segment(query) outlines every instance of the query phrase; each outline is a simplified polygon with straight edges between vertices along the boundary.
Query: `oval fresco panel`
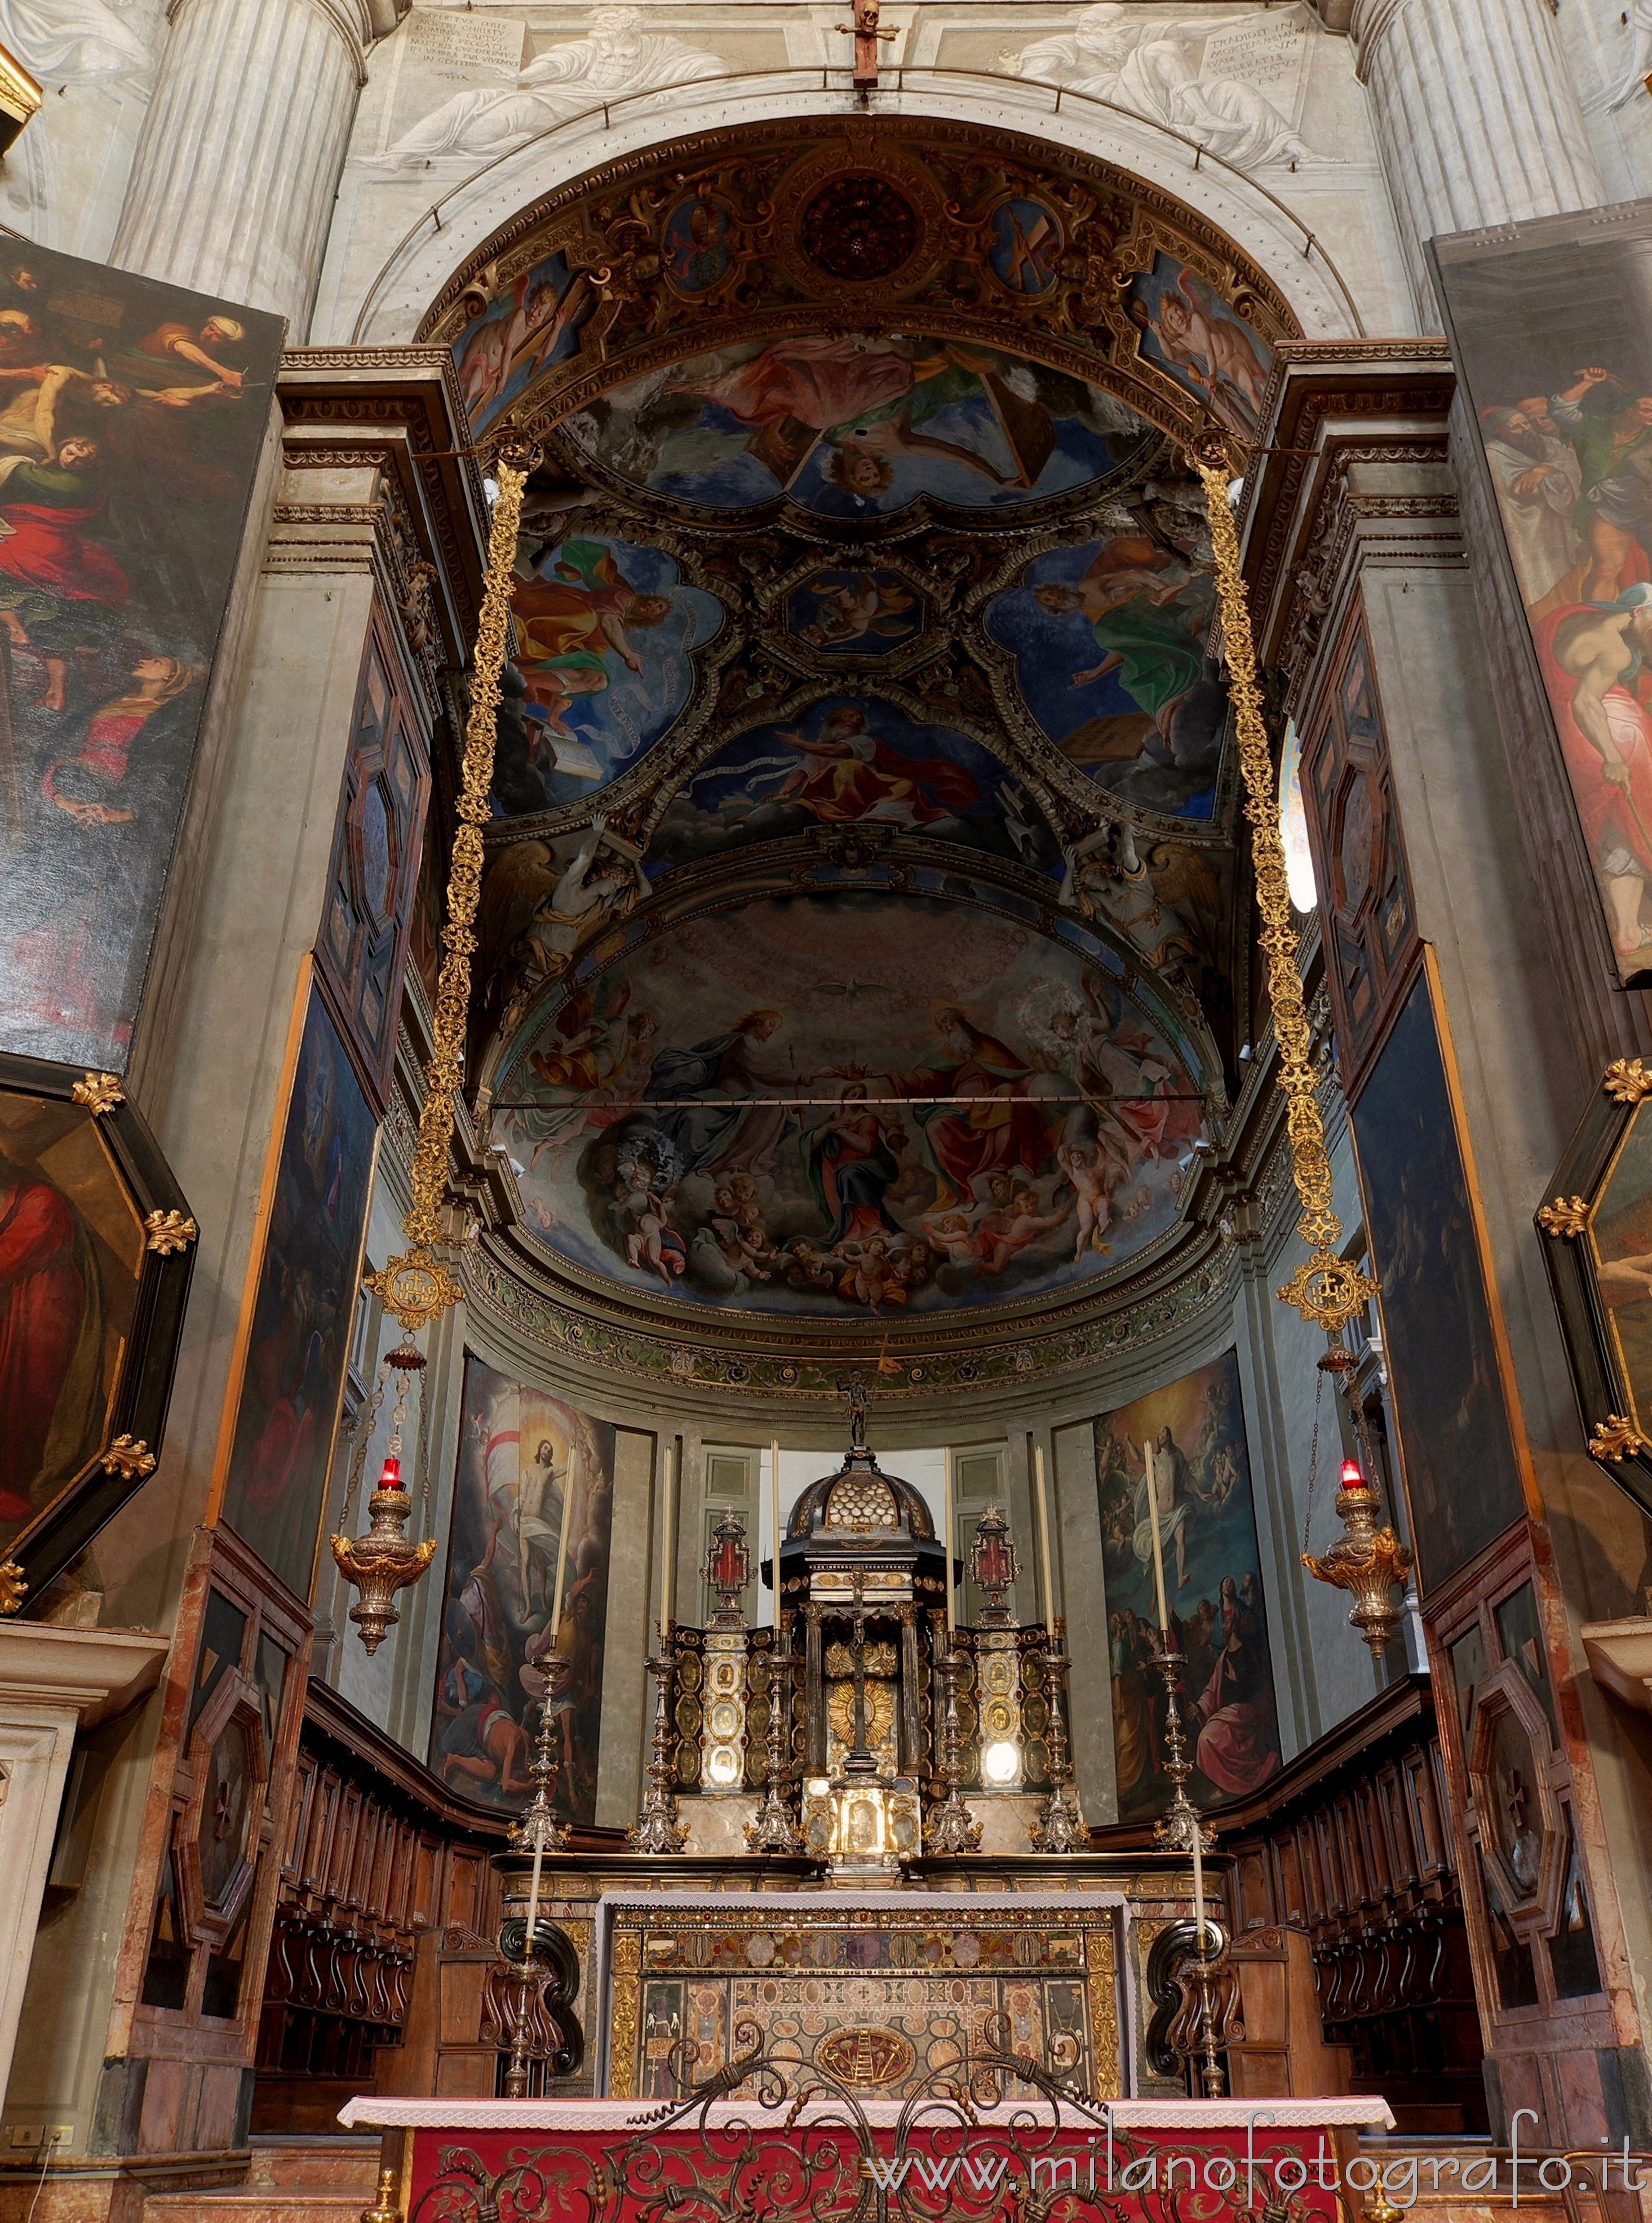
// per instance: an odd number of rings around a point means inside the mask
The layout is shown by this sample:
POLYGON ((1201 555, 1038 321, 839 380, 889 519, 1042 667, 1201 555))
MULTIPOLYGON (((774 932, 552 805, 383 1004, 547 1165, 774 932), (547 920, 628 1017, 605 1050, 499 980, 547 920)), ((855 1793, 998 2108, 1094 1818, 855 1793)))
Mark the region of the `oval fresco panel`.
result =
POLYGON ((495 814, 510 817, 583 800, 635 765, 672 725, 689 702, 694 686, 692 652, 715 637, 724 615, 716 596, 683 582, 676 561, 663 551, 609 538, 573 537, 533 551, 525 538, 512 595, 512 664, 505 681, 493 787, 495 814))
POLYGON ((1226 711, 1226 692, 1204 649, 1215 606, 1215 583, 1207 567, 1144 535, 1119 537, 1050 552, 1033 562, 1017 587, 995 597, 987 609, 987 629, 1014 654, 1021 692, 1036 720, 1062 753, 1110 793, 1146 809, 1196 820, 1214 815, 1226 711))
POLYGON ((811 705, 790 724, 763 726, 731 742, 691 774, 662 815, 644 866, 649 875, 728 850, 801 833, 813 826, 879 825, 920 834, 1054 874, 1063 867, 1059 844, 1025 788, 987 748, 949 727, 917 724, 880 698, 833 696, 811 705))
POLYGON ((629 950, 547 1011, 500 1083, 494 1133, 514 1168, 527 1229, 551 1251, 634 1290, 754 1312, 819 1318, 948 1312, 1066 1288, 1119 1267, 1174 1224, 1203 1114, 1197 1075, 1146 1009, 1072 949, 971 903, 848 891, 749 902, 737 916, 703 915, 629 950))
POLYGON ((821 516, 869 516, 896 512, 923 494, 960 507, 1011 507, 1105 481, 1149 457, 1160 437, 1121 401, 1069 375, 987 347, 932 337, 835 333, 737 344, 625 382, 567 421, 566 431, 584 452, 634 486, 702 507, 740 511, 785 496, 821 516))

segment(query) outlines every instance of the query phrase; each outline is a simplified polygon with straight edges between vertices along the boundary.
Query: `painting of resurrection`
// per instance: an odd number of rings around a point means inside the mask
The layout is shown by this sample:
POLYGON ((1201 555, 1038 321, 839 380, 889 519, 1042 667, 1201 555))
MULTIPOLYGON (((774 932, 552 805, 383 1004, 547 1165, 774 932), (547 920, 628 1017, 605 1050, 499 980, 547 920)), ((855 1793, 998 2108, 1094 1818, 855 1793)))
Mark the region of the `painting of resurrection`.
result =
POLYGON ((351 1325, 376 1134, 372 1112, 325 1005, 312 988, 280 1149, 228 1473, 223 1517, 300 1598, 308 1597, 351 1325))
POLYGON ((1254 1507, 1235 1352, 1230 1353, 1095 1421, 1095 1435, 1111 1659, 1116 1779, 1121 1821, 1162 1813, 1173 1793, 1164 1766, 1164 1682, 1153 1664, 1157 1622, 1149 1491, 1156 1497, 1172 1645, 1188 1660, 1176 1697, 1195 1761, 1189 1796, 1205 1807, 1249 1794, 1278 1771, 1281 1754, 1254 1507))
POLYGON ((1643 274, 1652 247, 1652 220, 1643 209, 1586 226, 1578 218, 1545 219, 1499 233, 1494 245, 1449 239, 1434 242, 1436 266, 1455 356, 1473 405, 1482 455, 1622 983, 1652 983, 1652 320, 1643 274))
POLYGON ((1503 1390, 1472 1202, 1426 975, 1419 979, 1360 1091, 1352 1116, 1373 1263, 1378 1278, 1393 1395, 1423 1592, 1434 1589, 1521 1515, 1525 1501, 1503 1390))
POLYGON ((1203 1129, 1200 1084, 1191 1052, 1113 975, 1025 925, 964 902, 844 891, 749 901, 739 913, 692 916, 665 940, 640 944, 550 999, 499 1084, 494 1135, 515 1171, 526 1229, 553 1252, 630 1288, 767 1313, 815 1316, 942 1310, 1024 1296, 1110 1270, 1165 1232, 1177 1219, 1191 1143, 1203 1129))
POLYGON ((739 511, 785 497, 819 516, 864 517, 896 512, 922 494, 957 507, 1008 507, 1106 480, 1151 452, 1157 437, 1129 407, 1081 381, 987 347, 930 337, 827 333, 733 346, 626 382, 567 421, 566 431, 595 461, 636 487, 706 508, 739 511))
POLYGON ((560 1819, 590 1823, 594 1819, 613 1498, 615 1431, 539 1389, 517 1384, 467 1354, 445 1615, 428 1764, 456 1794, 514 1814, 531 1793, 531 1748, 548 1687, 560 1766, 552 1797, 560 1819))
POLYGON ((0 1048, 60 1061, 123 1070, 191 771, 202 711, 265 430, 282 320, 11 240, 0 269, 0 1048))

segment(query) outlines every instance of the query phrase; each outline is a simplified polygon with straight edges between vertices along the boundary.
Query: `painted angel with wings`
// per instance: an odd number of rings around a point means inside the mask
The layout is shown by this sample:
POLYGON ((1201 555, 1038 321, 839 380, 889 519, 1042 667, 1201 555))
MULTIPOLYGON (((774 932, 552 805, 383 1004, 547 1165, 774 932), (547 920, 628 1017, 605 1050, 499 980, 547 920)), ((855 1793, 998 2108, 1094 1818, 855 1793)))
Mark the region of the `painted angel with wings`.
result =
POLYGON ((1258 427, 1270 366, 1265 349, 1232 314, 1212 290, 1184 268, 1179 268, 1176 288, 1163 288, 1156 315, 1147 303, 1137 298, 1131 304, 1131 315, 1144 330, 1152 334, 1166 362, 1176 376, 1204 394, 1214 414, 1234 431, 1253 437, 1258 427))
POLYGON ((598 813, 571 860, 559 866, 549 843, 536 840, 514 843, 501 852, 486 878, 478 923, 478 939, 489 1000, 502 1004, 501 1030, 509 1033, 520 1021, 533 994, 569 971, 581 946, 608 926, 627 915, 647 889, 640 849, 609 830, 607 817, 598 813))

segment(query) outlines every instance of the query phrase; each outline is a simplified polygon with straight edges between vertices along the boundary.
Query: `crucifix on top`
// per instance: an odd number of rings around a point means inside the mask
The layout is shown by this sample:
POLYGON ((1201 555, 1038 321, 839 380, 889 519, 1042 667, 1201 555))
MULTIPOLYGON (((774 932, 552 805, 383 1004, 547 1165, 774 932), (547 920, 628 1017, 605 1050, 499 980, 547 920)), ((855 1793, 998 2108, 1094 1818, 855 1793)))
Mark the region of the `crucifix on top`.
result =
POLYGON ((851 35, 854 40, 853 85, 864 103, 880 82, 880 44, 892 41, 899 35, 895 28, 880 28, 880 0, 855 0, 854 23, 836 26, 839 31, 851 35))
POLYGON ((846 1394, 849 1409, 851 1451, 863 1451, 867 1448, 866 1428, 868 1398, 865 1386, 857 1380, 848 1385, 846 1394))

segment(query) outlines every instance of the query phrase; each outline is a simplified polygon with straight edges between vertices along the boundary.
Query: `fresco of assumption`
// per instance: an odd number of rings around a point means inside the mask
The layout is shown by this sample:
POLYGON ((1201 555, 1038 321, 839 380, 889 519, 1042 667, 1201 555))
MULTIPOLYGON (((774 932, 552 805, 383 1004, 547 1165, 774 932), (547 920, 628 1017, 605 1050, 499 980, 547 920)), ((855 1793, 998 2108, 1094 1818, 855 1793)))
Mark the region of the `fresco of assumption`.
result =
POLYGON ((516 1173, 526 1231, 570 1261, 637 1289, 711 1305, 796 1315, 935 1312, 1021 1297, 1106 1272, 1139 1251, 1175 1222, 1202 1112, 1197 1074, 1144 1008, 1075 953, 964 903, 842 891, 751 903, 736 916, 702 917, 625 956, 553 1005, 501 1083, 494 1131, 516 1173))

